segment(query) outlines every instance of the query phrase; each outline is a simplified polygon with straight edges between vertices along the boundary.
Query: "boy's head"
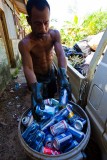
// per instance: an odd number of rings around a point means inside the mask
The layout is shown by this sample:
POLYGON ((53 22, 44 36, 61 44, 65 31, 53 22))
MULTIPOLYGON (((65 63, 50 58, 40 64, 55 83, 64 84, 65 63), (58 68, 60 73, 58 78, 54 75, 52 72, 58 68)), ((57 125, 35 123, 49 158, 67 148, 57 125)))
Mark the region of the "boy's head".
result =
POLYGON ((30 15, 31 17, 31 12, 33 7, 34 7, 39 10, 41 11, 44 10, 45 7, 49 7, 48 8, 50 12, 50 7, 47 1, 45 0, 28 0, 26 7, 26 9, 29 17, 30 15))
POLYGON ((49 28, 50 11, 50 7, 47 1, 45 0, 28 0, 28 2, 26 6, 27 11, 28 15, 27 20, 29 24, 31 27, 32 31, 35 36, 40 38, 41 37, 42 37, 48 32, 49 28))

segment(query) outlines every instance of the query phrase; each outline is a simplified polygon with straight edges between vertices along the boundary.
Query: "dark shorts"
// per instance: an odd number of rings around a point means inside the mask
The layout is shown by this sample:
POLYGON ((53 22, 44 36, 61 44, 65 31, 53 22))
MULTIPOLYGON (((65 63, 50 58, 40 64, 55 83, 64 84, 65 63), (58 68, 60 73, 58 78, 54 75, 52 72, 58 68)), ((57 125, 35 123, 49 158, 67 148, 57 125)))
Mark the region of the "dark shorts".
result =
POLYGON ((46 75, 44 75, 36 74, 37 79, 38 83, 43 83, 43 93, 42 96, 43 94, 43 99, 52 98, 54 98, 54 96, 57 91, 57 76, 56 71, 53 65, 52 68, 46 75))

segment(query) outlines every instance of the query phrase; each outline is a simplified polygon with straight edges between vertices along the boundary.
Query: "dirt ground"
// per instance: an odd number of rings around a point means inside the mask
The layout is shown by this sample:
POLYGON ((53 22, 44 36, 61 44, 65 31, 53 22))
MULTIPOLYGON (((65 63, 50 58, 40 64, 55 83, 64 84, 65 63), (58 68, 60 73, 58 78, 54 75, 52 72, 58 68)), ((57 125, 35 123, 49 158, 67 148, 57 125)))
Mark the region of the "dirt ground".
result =
POLYGON ((0 97, 0 160, 27 160, 26 154, 23 151, 23 149, 20 144, 18 136, 18 123, 22 114, 26 109, 30 107, 30 94, 22 78, 23 77, 22 70, 21 70, 19 75, 17 79, 13 79, 7 86, 5 90, 0 97), (20 86, 18 87, 20 88, 16 88, 15 85, 17 81, 20 86))
MULTIPOLYGON (((30 95, 31 94, 26 85, 22 69, 21 69, 19 73, 17 78, 12 80, 7 86, 5 90, 0 96, 0 160, 30 160, 24 151, 20 143, 18 135, 18 123, 20 119, 22 114, 31 106, 30 95), (19 85, 17 89, 16 85, 16 83, 17 81, 19 85)), ((101 160, 99 150, 96 144, 92 138, 90 138, 90 140, 86 148, 85 152, 87 156, 86 160, 101 160)))

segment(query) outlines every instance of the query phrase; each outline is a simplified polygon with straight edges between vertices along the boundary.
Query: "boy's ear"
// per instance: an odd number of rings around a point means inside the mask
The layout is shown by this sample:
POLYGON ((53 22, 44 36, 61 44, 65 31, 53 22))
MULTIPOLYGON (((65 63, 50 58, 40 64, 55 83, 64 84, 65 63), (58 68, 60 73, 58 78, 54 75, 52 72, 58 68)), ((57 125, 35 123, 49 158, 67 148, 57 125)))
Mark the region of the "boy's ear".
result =
POLYGON ((26 16, 27 21, 30 26, 31 22, 31 21, 29 16, 26 16))

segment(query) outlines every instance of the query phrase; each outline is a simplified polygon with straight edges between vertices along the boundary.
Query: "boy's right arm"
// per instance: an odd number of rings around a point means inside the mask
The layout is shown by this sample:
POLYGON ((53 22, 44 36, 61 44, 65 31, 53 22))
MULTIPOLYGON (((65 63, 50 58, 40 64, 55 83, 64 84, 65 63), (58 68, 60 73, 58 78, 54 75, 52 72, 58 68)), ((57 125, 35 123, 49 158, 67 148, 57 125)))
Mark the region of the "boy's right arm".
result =
POLYGON ((18 46, 19 48, 20 54, 21 52, 22 62, 23 68, 26 79, 29 86, 31 90, 35 100, 37 103, 41 103, 42 101, 42 97, 41 93, 42 87, 43 85, 37 82, 36 76, 33 69, 33 64, 32 59, 30 55, 30 49, 29 49, 27 44, 26 44, 22 41, 20 41, 18 46))
POLYGON ((37 82, 36 76, 34 72, 33 67, 32 59, 30 55, 30 49, 29 49, 27 44, 26 44, 22 41, 20 41, 18 46, 19 48, 20 54, 21 52, 22 62, 23 68, 26 79, 29 85, 31 85, 33 83, 37 82))

